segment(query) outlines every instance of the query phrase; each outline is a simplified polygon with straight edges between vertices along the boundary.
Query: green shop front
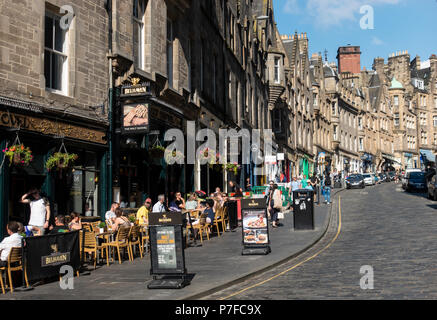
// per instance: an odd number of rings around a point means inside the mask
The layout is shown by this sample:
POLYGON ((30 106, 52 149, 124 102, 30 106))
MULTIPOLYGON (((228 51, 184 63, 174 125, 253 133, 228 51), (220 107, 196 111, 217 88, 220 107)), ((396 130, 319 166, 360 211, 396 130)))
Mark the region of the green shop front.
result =
POLYGON ((20 203, 20 198, 32 188, 40 188, 43 195, 49 199, 52 213, 51 217, 52 221, 57 214, 69 215, 73 211, 85 216, 103 216, 108 206, 107 156, 106 124, 71 116, 65 117, 37 104, 0 97, 0 219, 1 237, 5 236, 5 227, 8 221, 15 220, 27 225, 30 215, 29 205, 20 203), (30 150, 34 159, 27 165, 21 163, 15 164, 5 155, 4 151, 9 150, 14 145, 22 145, 30 150), (47 160, 56 152, 76 154, 77 158, 69 168, 54 167, 49 171, 46 166, 47 160))

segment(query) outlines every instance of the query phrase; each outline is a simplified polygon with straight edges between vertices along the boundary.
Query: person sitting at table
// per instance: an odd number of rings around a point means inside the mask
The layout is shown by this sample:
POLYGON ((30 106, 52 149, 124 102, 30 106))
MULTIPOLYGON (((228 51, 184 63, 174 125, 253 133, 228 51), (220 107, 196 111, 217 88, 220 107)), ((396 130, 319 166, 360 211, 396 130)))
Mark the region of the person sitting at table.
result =
POLYGON ((115 211, 115 213, 116 217, 113 219, 112 226, 112 231, 116 232, 121 227, 130 227, 130 222, 128 218, 124 216, 123 215, 123 211, 119 208, 118 207, 115 211))
MULTIPOLYGON (((201 203, 200 206, 200 211, 203 213, 201 214, 207 213, 206 222, 212 224, 215 216, 215 213, 213 209, 214 203, 215 202, 211 199, 207 199, 207 200, 201 203)), ((194 222, 191 224, 196 225, 200 223, 200 219, 199 219, 194 222)))
POLYGON ((195 194, 191 194, 188 200, 185 205, 185 209, 188 210, 195 210, 198 206, 198 201, 196 200, 196 196, 195 194))
POLYGON ((111 206, 110 210, 105 213, 105 220, 108 226, 111 226, 112 224, 112 220, 116 217, 115 214, 116 209, 120 207, 120 206, 117 202, 113 202, 111 206))
POLYGON ((82 225, 80 217, 78 213, 74 212, 73 211, 70 215, 71 219, 70 223, 68 225, 70 231, 79 230, 83 229, 82 228, 82 225))
POLYGON ((52 228, 49 233, 50 234, 62 233, 67 232, 69 231, 69 227, 65 224, 65 216, 63 215, 57 215, 55 218, 55 225, 54 227, 50 227, 52 228))
POLYGON ((185 200, 182 198, 181 193, 182 192, 176 192, 175 196, 175 200, 174 201, 177 207, 182 211, 184 208, 185 210, 185 200))
POLYGON ((21 247, 22 241, 22 236, 18 233, 20 226, 16 221, 10 221, 7 225, 7 232, 9 236, 5 237, 0 244, 0 267, 6 267, 7 265, 8 258, 12 248, 15 247, 21 247))
POLYGON ((153 201, 149 198, 148 197, 145 201, 143 206, 137 211, 136 218, 139 222, 140 225, 147 225, 148 223, 148 214, 149 214, 152 202, 153 201))

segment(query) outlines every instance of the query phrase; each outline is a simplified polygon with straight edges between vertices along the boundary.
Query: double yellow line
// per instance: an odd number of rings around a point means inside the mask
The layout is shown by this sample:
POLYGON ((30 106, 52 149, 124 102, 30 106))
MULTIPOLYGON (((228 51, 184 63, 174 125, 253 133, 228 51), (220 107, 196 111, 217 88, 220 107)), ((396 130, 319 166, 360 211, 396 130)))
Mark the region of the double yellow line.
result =
POLYGON ((220 300, 225 300, 242 293, 253 288, 257 287, 274 279, 294 269, 308 261, 312 260, 313 259, 319 255, 324 251, 327 249, 335 242, 339 235, 341 231, 342 222, 341 215, 341 199, 339 196, 339 220, 338 229, 336 234, 335 237, 331 240, 329 244, 312 256, 281 272, 267 279, 248 287, 241 290, 223 298, 219 299, 220 300))

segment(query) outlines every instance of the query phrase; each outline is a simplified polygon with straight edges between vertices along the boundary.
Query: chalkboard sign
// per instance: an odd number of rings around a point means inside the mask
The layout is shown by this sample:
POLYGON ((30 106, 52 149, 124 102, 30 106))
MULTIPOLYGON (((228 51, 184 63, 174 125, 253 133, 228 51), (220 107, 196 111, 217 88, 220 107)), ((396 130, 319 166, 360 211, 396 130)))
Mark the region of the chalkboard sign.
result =
POLYGON ((155 275, 174 274, 186 274, 185 263, 182 223, 182 215, 179 213, 174 213, 166 212, 164 213, 149 213, 149 229, 151 252, 151 274, 155 275))

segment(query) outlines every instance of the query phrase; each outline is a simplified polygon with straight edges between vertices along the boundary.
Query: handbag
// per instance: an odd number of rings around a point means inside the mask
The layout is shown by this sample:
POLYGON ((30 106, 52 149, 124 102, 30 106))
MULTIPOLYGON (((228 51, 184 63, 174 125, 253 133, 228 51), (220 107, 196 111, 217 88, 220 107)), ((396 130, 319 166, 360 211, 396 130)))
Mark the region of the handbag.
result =
POLYGON ((284 213, 280 211, 277 213, 277 218, 280 219, 284 219, 284 213))

